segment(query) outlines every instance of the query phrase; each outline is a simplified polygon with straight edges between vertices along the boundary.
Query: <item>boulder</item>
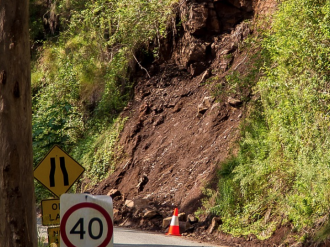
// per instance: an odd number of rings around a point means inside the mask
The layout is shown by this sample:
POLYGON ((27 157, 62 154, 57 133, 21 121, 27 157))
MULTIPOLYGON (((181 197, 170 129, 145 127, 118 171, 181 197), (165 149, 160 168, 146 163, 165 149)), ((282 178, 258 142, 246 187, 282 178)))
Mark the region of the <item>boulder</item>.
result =
POLYGON ((141 177, 140 175, 139 182, 136 187, 137 188, 139 192, 143 191, 144 187, 148 182, 149 180, 146 174, 143 174, 141 177))
POLYGON ((182 233, 186 232, 191 229, 193 228, 191 224, 189 222, 179 221, 179 225, 180 233, 182 233))
POLYGON ((134 206, 134 201, 132 200, 125 200, 125 201, 124 205, 129 208, 133 208, 134 206))
POLYGON ((201 104, 198 105, 198 113, 201 114, 205 113, 207 109, 208 110, 211 107, 213 102, 214 102, 214 98, 210 96, 208 97, 204 97, 204 98, 201 104))
POLYGON ((195 35, 199 35, 204 34, 206 26, 207 26, 207 21, 209 12, 208 8, 206 4, 192 4, 190 7, 189 11, 188 22, 186 23, 186 27, 191 34, 195 35))
POLYGON ((119 210, 117 209, 113 209, 113 218, 114 222, 118 222, 122 220, 122 215, 121 215, 119 210))
POLYGON ((163 228, 167 228, 170 224, 172 219, 172 217, 166 217, 168 218, 164 218, 163 221, 162 226, 163 228))
POLYGON ((130 219, 127 218, 124 222, 119 225, 119 226, 124 227, 128 227, 134 225, 134 221, 133 223, 130 219))
POLYGON ((188 69, 191 75, 193 76, 197 76, 201 74, 206 68, 207 67, 205 63, 203 62, 195 62, 191 64, 190 63, 189 69, 188 69))
POLYGON ((150 219, 156 216, 160 215, 158 211, 154 210, 148 210, 144 213, 143 218, 150 219))
POLYGON ((110 189, 108 193, 107 194, 108 196, 112 197, 113 200, 115 197, 121 196, 121 194, 119 190, 115 189, 110 189))
POLYGON ((212 234, 214 230, 216 230, 221 223, 222 225, 222 221, 220 217, 213 217, 212 220, 211 224, 208 229, 208 234, 212 234))
POLYGON ((179 213, 178 216, 178 220, 181 221, 186 221, 187 219, 187 217, 185 213, 183 212, 184 213, 179 213))
MULTIPOLYGON (((208 31, 212 32, 213 33, 220 33, 221 29, 220 23, 217 15, 216 11, 213 9, 209 9, 209 17, 207 21, 207 25, 208 31)), ((214 6, 212 7, 214 8, 214 6)))
POLYGON ((195 215, 189 214, 187 217, 188 222, 192 224, 198 223, 198 219, 194 216, 195 215))
POLYGON ((215 9, 217 13, 221 20, 223 30, 221 31, 229 31, 237 24, 241 21, 243 17, 244 17, 243 12, 240 8, 238 8, 233 5, 228 4, 224 1, 218 1, 214 3, 215 9))
POLYGON ((234 98, 232 97, 228 97, 228 103, 232 106, 238 106, 242 104, 242 101, 234 98))
POLYGON ((149 207, 150 207, 150 201, 149 199, 145 199, 141 198, 142 199, 135 199, 134 202, 134 207, 137 209, 141 209, 143 210, 149 207))
POLYGON ((237 8, 243 9, 247 12, 249 12, 253 11, 252 2, 253 1, 243 0, 230 0, 229 2, 237 8))
POLYGON ((201 79, 200 82, 201 83, 205 82, 210 76, 211 74, 211 70, 209 69, 207 69, 203 74, 201 79))
POLYGON ((174 58, 176 63, 180 68, 184 68, 186 69, 190 66, 188 65, 198 62, 202 62, 206 60, 206 51, 208 43, 204 43, 200 40, 194 37, 187 33, 185 33, 180 42, 180 44, 178 44, 179 50, 180 51, 174 54, 174 58))

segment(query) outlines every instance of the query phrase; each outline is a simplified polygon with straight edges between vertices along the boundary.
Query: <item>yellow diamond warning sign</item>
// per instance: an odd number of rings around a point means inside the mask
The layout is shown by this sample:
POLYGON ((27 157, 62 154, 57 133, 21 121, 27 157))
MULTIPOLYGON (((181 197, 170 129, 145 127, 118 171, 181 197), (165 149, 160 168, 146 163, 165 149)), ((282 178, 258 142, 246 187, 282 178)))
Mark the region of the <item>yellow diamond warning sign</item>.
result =
POLYGON ((58 146, 54 146, 45 157, 34 170, 34 177, 47 188, 58 197, 62 194, 67 192, 84 171, 85 169, 66 153, 58 146))

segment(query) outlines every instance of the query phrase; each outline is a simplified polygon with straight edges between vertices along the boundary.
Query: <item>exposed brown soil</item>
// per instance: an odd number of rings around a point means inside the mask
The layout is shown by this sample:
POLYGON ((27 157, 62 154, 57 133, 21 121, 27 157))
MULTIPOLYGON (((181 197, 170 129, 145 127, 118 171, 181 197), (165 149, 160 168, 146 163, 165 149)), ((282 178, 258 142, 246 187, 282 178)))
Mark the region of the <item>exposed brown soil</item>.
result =
MULTIPOLYGON (((143 69, 138 73, 134 90, 134 97, 121 116, 129 118, 120 137, 118 155, 119 162, 114 173, 95 188, 91 193, 100 194, 108 194, 113 197, 115 208, 115 223, 130 227, 136 227, 151 230, 167 231, 166 227, 162 227, 163 218, 170 217, 175 206, 181 213, 192 214, 202 206, 201 200, 203 196, 202 189, 206 186, 216 186, 217 172, 222 161, 226 160, 231 153, 235 153, 235 144, 239 137, 239 125, 245 114, 245 105, 235 93, 219 97, 216 96, 211 82, 227 86, 225 76, 229 70, 238 70, 243 73, 247 69, 246 51, 239 49, 241 43, 251 32, 251 26, 242 21, 248 18, 256 18, 275 9, 276 1, 238 0, 217 1, 205 0, 203 1, 183 1, 178 8, 178 21, 185 15, 188 19, 163 42, 160 60, 149 63, 143 63, 151 76, 149 79, 143 69)), ((187 236, 230 246, 276 246, 288 240, 289 226, 278 229, 272 238, 266 241, 260 241, 252 236, 245 238, 236 238, 210 229, 212 217, 206 216, 197 223, 184 219, 186 223, 182 228, 187 236)), ((248 90, 245 95, 249 96, 248 90)))

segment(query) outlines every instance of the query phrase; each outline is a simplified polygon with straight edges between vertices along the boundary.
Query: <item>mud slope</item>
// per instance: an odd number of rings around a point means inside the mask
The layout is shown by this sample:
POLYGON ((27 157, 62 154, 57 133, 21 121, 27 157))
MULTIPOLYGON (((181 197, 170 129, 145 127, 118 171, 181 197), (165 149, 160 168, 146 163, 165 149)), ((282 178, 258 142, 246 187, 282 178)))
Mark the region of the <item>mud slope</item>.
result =
POLYGON ((106 194, 110 192, 115 199, 116 207, 121 210, 121 206, 126 200, 147 199, 149 203, 164 209, 160 214, 164 216, 168 215, 174 206, 187 213, 193 213, 201 206, 202 188, 216 177, 216 169, 220 162, 225 160, 239 134, 239 124, 244 115, 243 105, 234 94, 229 97, 217 99, 206 82, 212 80, 226 85, 224 78, 230 67, 243 71, 246 54, 238 49, 240 42, 252 32, 244 20, 252 19, 275 7, 275 1, 229 0, 205 0, 203 1, 182 1, 178 7, 178 16, 176 23, 184 23, 170 33, 166 41, 161 47, 161 59, 145 66, 152 78, 147 77, 142 69, 134 89, 134 98, 121 115, 129 117, 121 136, 119 144, 123 153, 114 173, 94 189, 92 193, 106 194))

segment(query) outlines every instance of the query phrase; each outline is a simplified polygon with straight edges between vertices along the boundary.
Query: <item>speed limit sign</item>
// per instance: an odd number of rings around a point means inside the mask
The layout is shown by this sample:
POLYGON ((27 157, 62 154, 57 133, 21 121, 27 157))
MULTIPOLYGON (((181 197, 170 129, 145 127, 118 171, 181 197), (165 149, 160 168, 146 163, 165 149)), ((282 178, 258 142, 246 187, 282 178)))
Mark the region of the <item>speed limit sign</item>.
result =
POLYGON ((75 247, 113 247, 113 223, 112 219, 113 215, 113 206, 111 196, 95 196, 87 194, 63 194, 60 198, 60 216, 61 220, 60 227, 60 246, 75 247))

